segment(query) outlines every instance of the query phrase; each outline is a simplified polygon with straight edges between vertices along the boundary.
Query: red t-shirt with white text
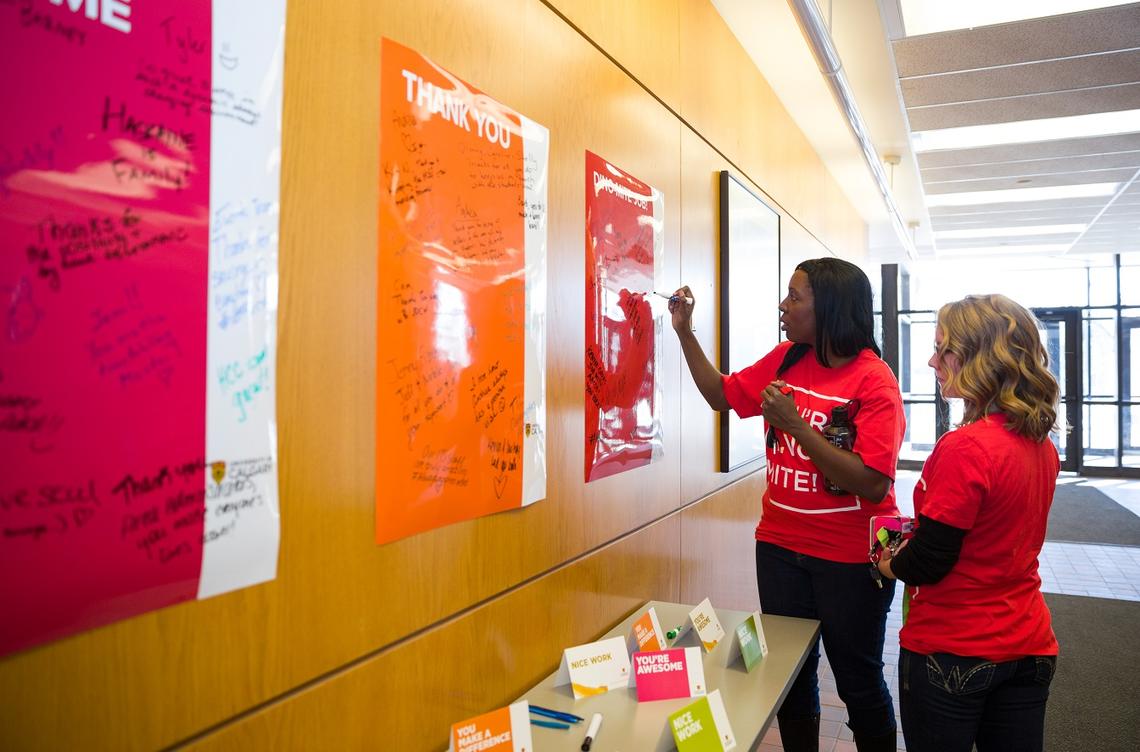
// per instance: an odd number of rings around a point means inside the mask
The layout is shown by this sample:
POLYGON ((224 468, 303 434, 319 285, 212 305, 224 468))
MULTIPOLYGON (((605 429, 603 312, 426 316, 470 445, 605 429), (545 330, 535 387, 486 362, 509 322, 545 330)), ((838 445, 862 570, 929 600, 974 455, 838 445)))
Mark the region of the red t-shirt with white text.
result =
MULTIPOLYGON (((800 553, 832 561, 850 563, 868 562, 870 516, 897 514, 893 483, 885 500, 876 504, 852 495, 831 495, 824 490, 824 477, 791 436, 777 430, 778 446, 767 450, 767 487, 763 496, 762 516, 756 530, 756 540, 769 542, 800 553)), ((857 433, 853 449, 866 466, 894 480, 898 456, 905 430, 905 419, 897 380, 884 361, 866 348, 850 362, 838 368, 823 368, 811 351, 779 377, 791 387, 797 409, 815 430, 821 430, 830 421, 831 409, 857 398, 861 404, 852 421, 857 433)), ((761 414, 760 392, 776 378, 776 372, 792 342, 783 342, 754 365, 724 377, 724 393, 731 407, 743 418, 761 414)))
POLYGON ((909 615, 899 637, 902 647, 922 655, 941 652, 996 661, 1009 661, 1032 655, 1057 655, 1058 645, 1051 627, 1051 618, 1040 589, 1038 564, 1059 469, 1059 458, 1053 443, 1019 436, 1005 428, 1006 416, 997 413, 943 435, 925 464, 914 494, 915 513, 966 531, 958 561, 940 582, 912 588, 909 615))

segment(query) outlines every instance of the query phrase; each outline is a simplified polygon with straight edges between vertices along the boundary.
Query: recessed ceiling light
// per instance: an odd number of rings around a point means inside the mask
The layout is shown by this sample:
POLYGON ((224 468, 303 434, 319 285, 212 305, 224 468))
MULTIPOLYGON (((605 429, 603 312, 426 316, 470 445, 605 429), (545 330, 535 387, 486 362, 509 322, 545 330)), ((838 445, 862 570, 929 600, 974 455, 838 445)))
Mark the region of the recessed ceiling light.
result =
POLYGON ((1098 183, 1064 186, 1051 186, 1028 188, 926 195, 926 204, 928 208, 947 206, 962 206, 978 204, 1016 203, 1059 199, 1110 196, 1115 193, 1119 183, 1098 183))
POLYGON ((1059 224, 1055 225, 979 228, 937 231, 934 233, 937 240, 963 239, 991 237, 1011 237, 1056 234, 1078 234, 1086 229, 1087 224, 1059 224))
POLYGON ((940 129, 916 132, 912 134, 913 151, 922 152, 938 150, 974 148, 989 146, 1120 134, 1140 131, 1140 110, 1128 110, 1062 117, 940 129))
POLYGON ((999 3, 992 0, 955 0, 951 3, 944 0, 900 0, 906 34, 910 36, 962 29, 1126 4, 1129 0, 1003 0, 999 3))

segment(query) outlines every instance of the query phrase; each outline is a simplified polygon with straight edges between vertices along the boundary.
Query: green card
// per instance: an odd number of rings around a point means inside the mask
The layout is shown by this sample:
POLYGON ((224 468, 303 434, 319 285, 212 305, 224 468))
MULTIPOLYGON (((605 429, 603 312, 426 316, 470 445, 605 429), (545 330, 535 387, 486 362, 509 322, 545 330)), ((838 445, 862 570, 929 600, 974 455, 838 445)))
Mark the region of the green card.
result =
POLYGON ((757 610, 751 614, 733 629, 734 638, 729 649, 726 654, 726 667, 732 666, 738 658, 743 658, 746 669, 749 673, 766 656, 768 651, 761 621, 761 616, 757 610))
POLYGON ((736 747, 736 742, 727 717, 719 690, 714 691, 669 716, 668 721, 678 752, 728 752, 736 747))
POLYGON ((767 653, 767 647, 758 613, 753 613, 736 628, 736 634, 747 671, 751 672, 767 653))

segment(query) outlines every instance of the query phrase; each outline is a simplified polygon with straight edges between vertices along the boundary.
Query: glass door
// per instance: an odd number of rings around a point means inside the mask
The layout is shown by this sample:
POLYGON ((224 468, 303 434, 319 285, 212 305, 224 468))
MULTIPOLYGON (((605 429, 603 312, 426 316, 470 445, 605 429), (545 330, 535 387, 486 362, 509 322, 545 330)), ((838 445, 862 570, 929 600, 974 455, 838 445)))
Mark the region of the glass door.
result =
POLYGON ((1034 312, 1043 327, 1043 342, 1049 356, 1049 368, 1060 386, 1060 397, 1059 418, 1063 420, 1061 433, 1050 436, 1059 451, 1062 470, 1076 472, 1080 470, 1080 440, 1082 436, 1081 415, 1080 355, 1081 351, 1080 334, 1081 330, 1080 309, 1074 308, 1035 309, 1034 312))

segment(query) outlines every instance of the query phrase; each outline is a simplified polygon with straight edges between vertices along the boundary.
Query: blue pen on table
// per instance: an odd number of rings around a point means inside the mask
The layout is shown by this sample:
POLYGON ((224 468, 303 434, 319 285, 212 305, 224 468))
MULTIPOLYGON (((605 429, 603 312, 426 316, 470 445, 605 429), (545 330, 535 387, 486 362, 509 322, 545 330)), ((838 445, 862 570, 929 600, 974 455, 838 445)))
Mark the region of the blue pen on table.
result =
POLYGON ((569 730, 570 725, 566 723, 533 719, 530 720, 531 725, 554 729, 569 730))
POLYGON ((535 704, 529 704, 530 711, 536 714, 571 723, 577 723, 583 721, 583 717, 574 714, 534 705, 535 704))

